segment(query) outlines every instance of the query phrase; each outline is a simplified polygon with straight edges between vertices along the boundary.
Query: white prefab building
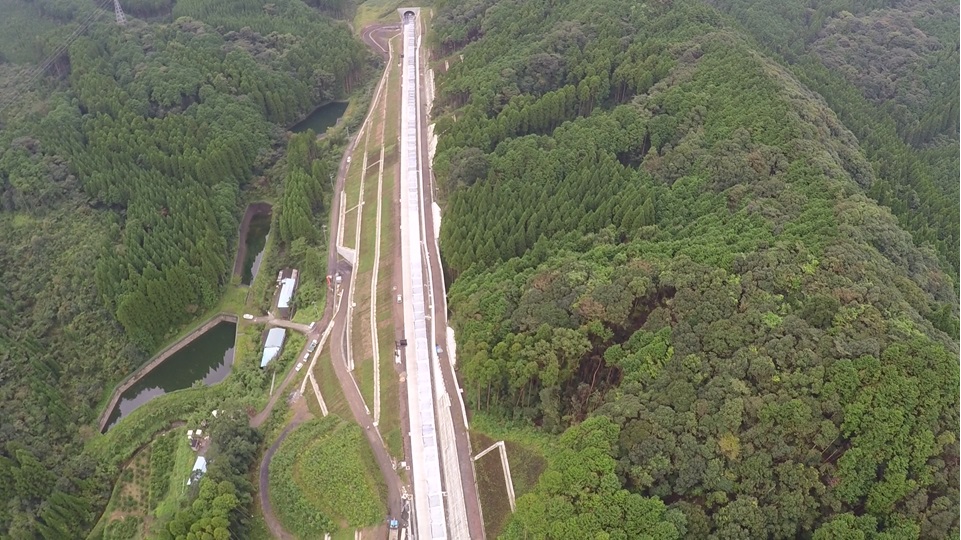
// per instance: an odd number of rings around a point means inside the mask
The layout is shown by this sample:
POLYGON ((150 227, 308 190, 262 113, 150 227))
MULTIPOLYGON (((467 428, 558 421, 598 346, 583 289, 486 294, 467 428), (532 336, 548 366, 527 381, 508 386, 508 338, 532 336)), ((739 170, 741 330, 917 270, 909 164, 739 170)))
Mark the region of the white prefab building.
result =
POLYGON ((206 472, 207 468, 207 463, 205 457, 201 456, 198 456, 189 477, 187 481, 187 485, 191 485, 194 481, 198 481, 206 472))
POLYGON ((279 356, 285 342, 286 332, 285 328, 271 328, 268 332, 265 342, 264 349, 260 366, 262 368, 266 367, 272 360, 279 356))
POLYGON ((277 306, 280 317, 289 318, 292 314, 292 300, 297 286, 298 272, 296 269, 286 269, 281 272, 279 282, 280 290, 278 294, 277 306))

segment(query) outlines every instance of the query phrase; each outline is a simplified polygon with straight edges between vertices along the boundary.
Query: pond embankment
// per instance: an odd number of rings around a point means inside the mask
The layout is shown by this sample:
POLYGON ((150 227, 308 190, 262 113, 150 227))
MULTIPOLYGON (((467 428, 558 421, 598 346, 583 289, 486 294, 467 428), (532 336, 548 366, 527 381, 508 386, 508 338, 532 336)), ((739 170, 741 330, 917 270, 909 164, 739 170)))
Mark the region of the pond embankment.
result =
POLYGON ((234 324, 234 343, 236 339, 236 325, 239 319, 236 315, 225 313, 219 313, 196 328, 187 335, 164 349, 139 369, 130 375, 116 387, 107 405, 101 414, 98 424, 100 433, 105 431, 114 415, 113 414, 125 392, 142 380, 171 357, 220 324, 227 322, 234 324))

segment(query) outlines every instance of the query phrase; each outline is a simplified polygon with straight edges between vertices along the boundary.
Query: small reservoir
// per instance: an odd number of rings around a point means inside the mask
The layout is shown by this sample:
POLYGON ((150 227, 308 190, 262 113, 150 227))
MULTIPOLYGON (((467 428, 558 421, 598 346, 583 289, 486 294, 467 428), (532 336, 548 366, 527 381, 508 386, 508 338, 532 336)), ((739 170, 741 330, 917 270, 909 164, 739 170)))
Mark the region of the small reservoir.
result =
POLYGON ((106 426, 107 431, 118 421, 139 407, 157 397, 173 391, 188 388, 198 381, 207 386, 220 382, 229 374, 233 362, 235 342, 236 323, 224 321, 213 327, 164 361, 123 393, 118 403, 112 412, 106 426))
POLYGON ((328 128, 334 126, 343 114, 348 106, 348 102, 331 102, 317 108, 304 119, 292 127, 290 131, 298 133, 311 129, 319 135, 324 134, 328 128))
POLYGON ((269 205, 265 212, 257 213, 251 217, 244 241, 245 247, 243 266, 243 273, 241 283, 245 285, 250 285, 257 274, 262 261, 271 223, 271 211, 269 205))

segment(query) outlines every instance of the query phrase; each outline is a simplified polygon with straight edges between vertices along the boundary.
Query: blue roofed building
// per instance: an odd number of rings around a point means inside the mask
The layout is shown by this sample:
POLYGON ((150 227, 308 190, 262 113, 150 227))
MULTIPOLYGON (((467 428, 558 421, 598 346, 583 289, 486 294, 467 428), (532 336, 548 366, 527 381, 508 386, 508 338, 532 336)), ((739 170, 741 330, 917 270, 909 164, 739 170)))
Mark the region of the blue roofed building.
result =
POLYGON ((271 328, 268 332, 264 345, 264 349, 260 366, 262 368, 266 367, 269 363, 280 355, 283 347, 287 331, 283 328, 271 328))

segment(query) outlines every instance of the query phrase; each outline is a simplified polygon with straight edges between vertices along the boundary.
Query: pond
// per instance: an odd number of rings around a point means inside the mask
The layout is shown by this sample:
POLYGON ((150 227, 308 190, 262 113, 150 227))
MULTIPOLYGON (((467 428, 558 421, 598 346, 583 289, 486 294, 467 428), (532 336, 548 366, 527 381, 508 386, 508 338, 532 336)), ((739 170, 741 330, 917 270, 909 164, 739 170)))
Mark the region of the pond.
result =
POLYGON ((172 391, 189 388, 196 382, 200 381, 207 386, 220 382, 229 374, 233 361, 236 324, 232 322, 222 322, 209 330, 182 349, 175 353, 123 393, 117 405, 112 412, 105 431, 110 429, 116 422, 151 400, 172 391))
POLYGON ((261 265, 270 228, 271 220, 271 213, 269 207, 267 211, 255 214, 250 220, 245 239, 245 248, 243 266, 242 284, 246 285, 250 285, 256 276, 261 265))
POLYGON ((292 132, 299 133, 311 129, 319 135, 325 133, 328 128, 335 125, 348 106, 348 102, 331 102, 316 109, 302 121, 295 125, 290 129, 292 132))

